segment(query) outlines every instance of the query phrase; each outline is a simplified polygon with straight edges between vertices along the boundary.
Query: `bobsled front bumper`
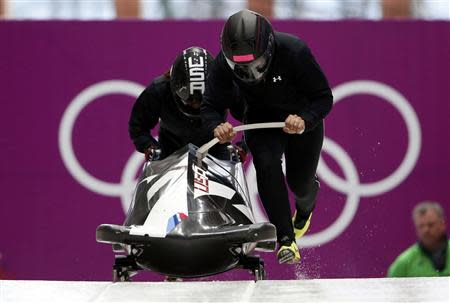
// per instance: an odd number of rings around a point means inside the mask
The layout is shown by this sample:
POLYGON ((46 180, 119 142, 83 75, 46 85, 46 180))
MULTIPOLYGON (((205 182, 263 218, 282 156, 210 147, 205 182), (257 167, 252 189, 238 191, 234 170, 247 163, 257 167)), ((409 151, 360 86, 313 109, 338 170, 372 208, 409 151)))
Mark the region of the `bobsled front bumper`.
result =
MULTIPOLYGON (((273 248, 276 242, 276 229, 274 225, 269 223, 258 223, 249 225, 220 227, 215 229, 183 235, 167 235, 166 238, 170 238, 174 240, 208 240, 206 239, 219 240, 228 243, 231 245, 249 243, 261 243, 261 247, 268 249, 272 246, 269 244, 273 242, 273 248)), ((156 238, 148 236, 134 235, 130 235, 131 227, 107 224, 101 224, 96 231, 96 238, 97 242, 128 245, 151 245, 156 238)), ((164 239, 158 238, 159 241, 164 239)))

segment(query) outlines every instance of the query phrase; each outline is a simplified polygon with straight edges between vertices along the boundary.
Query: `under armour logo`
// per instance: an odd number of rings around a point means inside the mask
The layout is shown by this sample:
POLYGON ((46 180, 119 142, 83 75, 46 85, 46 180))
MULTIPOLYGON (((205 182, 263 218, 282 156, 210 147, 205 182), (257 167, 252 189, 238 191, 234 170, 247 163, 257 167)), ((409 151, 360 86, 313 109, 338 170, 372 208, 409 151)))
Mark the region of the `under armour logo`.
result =
POLYGON ((273 82, 281 81, 282 80, 281 76, 276 76, 278 77, 273 77, 273 82))

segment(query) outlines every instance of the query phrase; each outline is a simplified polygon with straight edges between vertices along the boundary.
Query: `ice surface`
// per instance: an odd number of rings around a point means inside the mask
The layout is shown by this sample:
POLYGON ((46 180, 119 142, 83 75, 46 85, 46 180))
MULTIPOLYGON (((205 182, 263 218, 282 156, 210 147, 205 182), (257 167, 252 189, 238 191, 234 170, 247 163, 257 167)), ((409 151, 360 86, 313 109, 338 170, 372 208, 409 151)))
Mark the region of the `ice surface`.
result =
POLYGON ((15 302, 19 301, 36 302, 103 302, 107 301, 134 302, 298 302, 401 302, 449 302, 450 277, 441 278, 349 279, 287 280, 245 281, 197 282, 123 282, 119 283, 103 282, 96 282, 36 281, 20 281, 6 280, 0 281, 0 302, 15 302))

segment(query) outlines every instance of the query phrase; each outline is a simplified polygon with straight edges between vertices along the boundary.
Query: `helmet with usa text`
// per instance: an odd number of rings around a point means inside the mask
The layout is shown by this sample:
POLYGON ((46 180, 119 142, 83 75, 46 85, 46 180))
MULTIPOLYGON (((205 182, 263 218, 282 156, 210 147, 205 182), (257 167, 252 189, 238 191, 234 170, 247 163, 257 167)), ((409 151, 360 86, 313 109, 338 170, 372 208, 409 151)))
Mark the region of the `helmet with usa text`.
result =
POLYGON ((200 118, 200 107, 205 87, 206 76, 209 68, 213 61, 213 57, 204 48, 193 46, 182 51, 175 60, 170 70, 170 87, 174 96, 175 102, 179 110, 188 117, 192 119, 196 119, 200 118))

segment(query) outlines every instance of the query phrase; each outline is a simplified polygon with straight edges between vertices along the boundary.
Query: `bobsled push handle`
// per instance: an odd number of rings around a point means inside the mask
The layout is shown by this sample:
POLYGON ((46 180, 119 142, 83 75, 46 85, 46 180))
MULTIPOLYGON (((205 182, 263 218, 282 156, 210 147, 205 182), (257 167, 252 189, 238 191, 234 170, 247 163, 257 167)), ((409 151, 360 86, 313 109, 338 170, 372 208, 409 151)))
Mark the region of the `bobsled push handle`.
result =
MULTIPOLYGON (((285 126, 285 122, 268 122, 266 123, 258 123, 235 126, 233 129, 234 132, 238 132, 248 130, 258 129, 273 128, 282 128, 285 126)), ((203 159, 206 155, 208 153, 209 149, 219 142, 219 139, 215 138, 203 145, 197 150, 196 155, 198 163, 200 164, 203 159)))

